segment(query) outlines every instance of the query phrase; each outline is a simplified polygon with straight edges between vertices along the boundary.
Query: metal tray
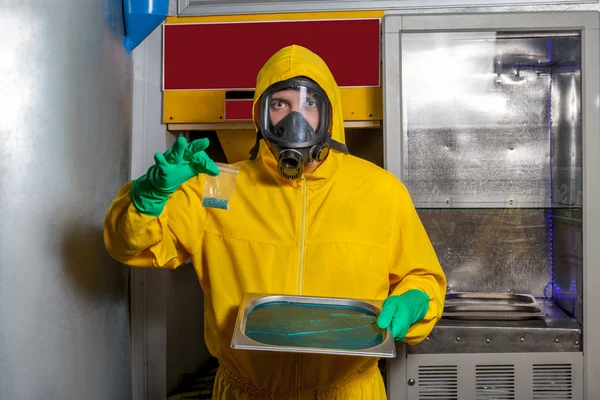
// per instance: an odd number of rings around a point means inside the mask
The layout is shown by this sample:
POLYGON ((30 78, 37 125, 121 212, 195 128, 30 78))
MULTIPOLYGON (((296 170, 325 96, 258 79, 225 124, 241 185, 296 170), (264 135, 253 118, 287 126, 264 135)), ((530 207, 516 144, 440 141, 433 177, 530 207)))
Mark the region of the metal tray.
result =
MULTIPOLYGON (((329 308, 342 307, 355 309, 375 317, 379 315, 383 301, 343 299, 339 298, 279 295, 251 293, 245 293, 238 312, 236 323, 231 343, 231 347, 235 349, 305 353, 362 356, 388 358, 394 358, 396 354, 395 344, 390 328, 381 330, 374 325, 375 329, 381 334, 381 343, 371 347, 359 348, 312 347, 308 345, 282 345, 258 341, 250 338, 247 329, 249 317, 255 309, 271 305, 304 305, 313 306, 325 310, 329 308)), ((273 325, 285 326, 286 321, 272 320, 273 325)))
POLYGON ((443 312, 443 318, 448 319, 473 320, 509 321, 521 321, 547 317, 547 314, 543 312, 529 313, 507 312, 461 312, 449 313, 443 312))
POLYGON ((496 293, 458 292, 458 293, 447 293, 444 309, 443 318, 452 319, 491 320, 525 320, 538 318, 547 316, 536 300, 532 295, 522 294, 496 293))
POLYGON ((536 304, 536 300, 532 295, 524 294, 496 293, 474 292, 455 292, 446 294, 446 304, 453 304, 466 302, 468 303, 491 304, 536 304))
POLYGON ((446 312, 470 312, 468 311, 477 312, 509 312, 532 313, 536 313, 542 310, 540 308, 533 305, 514 305, 516 304, 508 305, 498 305, 476 304, 460 304, 456 305, 445 305, 444 310, 446 312))

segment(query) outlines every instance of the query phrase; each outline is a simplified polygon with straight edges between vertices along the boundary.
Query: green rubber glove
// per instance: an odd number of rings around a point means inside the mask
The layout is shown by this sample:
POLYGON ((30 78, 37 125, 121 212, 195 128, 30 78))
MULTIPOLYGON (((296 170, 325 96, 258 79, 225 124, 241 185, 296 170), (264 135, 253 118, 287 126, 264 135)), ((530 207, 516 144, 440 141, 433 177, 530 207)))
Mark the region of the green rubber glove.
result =
POLYGON ((220 171, 216 165, 204 151, 209 146, 209 140, 205 138, 196 140, 188 144, 184 137, 179 137, 173 146, 163 154, 157 152, 154 157, 156 163, 148 169, 147 173, 134 181, 131 187, 130 192, 134 206, 142 213, 151 216, 160 216, 169 196, 183 183, 189 179, 201 173, 213 176, 219 175, 220 171))
POLYGON ((397 341, 403 341, 411 325, 423 319, 428 312, 430 297, 420 290, 412 289, 400 295, 392 296, 388 297, 383 303, 382 310, 378 318, 377 323, 378 327, 382 329, 387 329, 391 325, 393 337, 397 341))

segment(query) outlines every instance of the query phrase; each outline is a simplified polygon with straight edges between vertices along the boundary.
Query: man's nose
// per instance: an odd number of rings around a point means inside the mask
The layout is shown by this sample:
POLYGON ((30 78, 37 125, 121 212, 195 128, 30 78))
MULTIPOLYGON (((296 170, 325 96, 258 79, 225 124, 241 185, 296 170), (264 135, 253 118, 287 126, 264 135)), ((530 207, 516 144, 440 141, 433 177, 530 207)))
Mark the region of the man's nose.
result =
POLYGON ((291 104, 291 110, 294 111, 302 113, 304 111, 300 101, 293 101, 291 104))

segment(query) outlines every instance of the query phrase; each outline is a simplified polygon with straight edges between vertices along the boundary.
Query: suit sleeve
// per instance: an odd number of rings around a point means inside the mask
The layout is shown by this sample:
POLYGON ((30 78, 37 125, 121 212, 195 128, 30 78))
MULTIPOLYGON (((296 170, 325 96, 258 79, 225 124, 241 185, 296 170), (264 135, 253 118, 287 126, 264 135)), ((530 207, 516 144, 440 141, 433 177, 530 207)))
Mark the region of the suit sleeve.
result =
POLYGON ((137 210, 133 204, 130 194, 131 182, 123 186, 111 204, 107 212, 104 225, 104 243, 109 254, 118 261, 127 265, 137 267, 154 267, 175 269, 189 258, 193 253, 202 234, 207 218, 207 211, 201 204, 203 181, 202 176, 198 176, 181 185, 169 198, 161 215, 157 217, 144 215, 137 210))
POLYGON ((424 319, 411 326, 405 339, 408 344, 417 344, 426 338, 442 315, 446 290, 446 277, 441 267, 436 254, 407 190, 402 183, 397 182, 396 189, 390 192, 395 193, 392 203, 392 216, 389 275, 390 281, 390 296, 402 294, 412 289, 419 289, 428 295, 430 299, 428 311, 424 319))

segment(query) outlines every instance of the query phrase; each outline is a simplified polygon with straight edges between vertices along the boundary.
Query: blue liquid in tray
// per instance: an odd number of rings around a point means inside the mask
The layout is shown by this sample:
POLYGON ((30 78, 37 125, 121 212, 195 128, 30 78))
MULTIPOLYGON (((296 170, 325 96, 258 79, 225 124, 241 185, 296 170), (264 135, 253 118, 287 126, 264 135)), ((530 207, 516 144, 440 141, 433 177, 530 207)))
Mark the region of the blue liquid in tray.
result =
POLYGON ((251 310, 247 317, 245 334, 248 338, 261 343, 270 345, 355 350, 369 349, 383 343, 383 334, 376 324, 377 316, 369 311, 360 308, 348 306, 308 304, 285 302, 272 302, 260 305, 251 310))

